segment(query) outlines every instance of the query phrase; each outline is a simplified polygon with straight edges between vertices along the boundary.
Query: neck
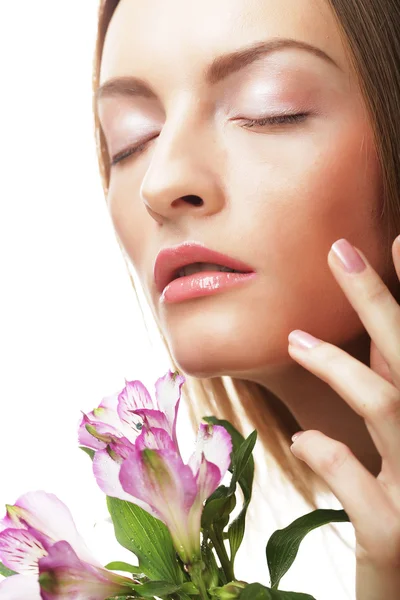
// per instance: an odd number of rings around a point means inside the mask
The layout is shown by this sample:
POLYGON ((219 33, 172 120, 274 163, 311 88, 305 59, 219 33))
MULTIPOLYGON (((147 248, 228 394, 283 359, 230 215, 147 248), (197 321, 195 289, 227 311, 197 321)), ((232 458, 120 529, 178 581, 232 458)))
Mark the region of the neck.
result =
MULTIPOLYGON (((328 436, 347 445, 362 464, 373 474, 377 476, 381 469, 381 458, 377 451, 363 419, 327 384, 294 361, 278 371, 257 379, 257 383, 261 384, 270 391, 287 407, 303 430, 316 429, 328 436)), ((370 341, 368 334, 364 334, 341 348, 364 364, 369 366, 370 341)))

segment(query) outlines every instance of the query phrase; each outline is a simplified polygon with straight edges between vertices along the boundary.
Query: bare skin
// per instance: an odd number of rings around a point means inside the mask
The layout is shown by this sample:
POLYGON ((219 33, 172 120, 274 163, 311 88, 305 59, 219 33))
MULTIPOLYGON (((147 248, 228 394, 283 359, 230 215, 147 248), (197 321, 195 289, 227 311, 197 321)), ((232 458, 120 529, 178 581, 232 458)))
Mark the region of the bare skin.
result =
POLYGON ((111 158, 132 146, 147 142, 141 151, 112 166, 108 203, 114 227, 136 270, 177 363, 184 373, 197 377, 231 376, 259 382, 273 392, 291 411, 303 429, 315 429, 347 445, 363 465, 376 476, 382 463, 363 419, 330 385, 298 363, 288 351, 288 334, 299 328, 344 350, 369 366, 370 337, 328 265, 328 254, 333 243, 343 237, 362 250, 377 273, 389 285, 394 285, 395 268, 385 260, 384 225, 377 217, 381 204, 381 178, 369 118, 335 20, 324 0, 205 0, 194 4, 185 0, 121 0, 108 30, 102 62, 101 83, 118 76, 134 76, 144 80, 154 96, 102 95, 99 99, 99 114, 111 158), (187 241, 195 241, 248 263, 257 271, 258 277, 241 288, 177 304, 162 304, 153 279, 153 265, 159 250, 187 241), (277 38, 296 40, 316 47, 320 54, 296 47, 274 49, 216 83, 205 82, 205 68, 218 56, 277 38), (285 114, 305 114, 303 121, 247 126, 249 120, 285 114), (196 194, 203 202, 197 207, 183 198, 196 194))

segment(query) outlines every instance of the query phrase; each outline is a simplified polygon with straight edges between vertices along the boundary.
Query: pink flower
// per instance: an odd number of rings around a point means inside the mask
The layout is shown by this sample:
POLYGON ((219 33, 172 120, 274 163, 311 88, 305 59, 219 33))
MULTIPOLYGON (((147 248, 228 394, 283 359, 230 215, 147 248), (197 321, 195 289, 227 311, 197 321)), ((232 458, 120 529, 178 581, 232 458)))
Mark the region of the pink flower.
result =
POLYGON ((176 372, 169 371, 166 375, 158 379, 155 385, 155 400, 153 400, 145 386, 139 381, 125 381, 126 385, 120 393, 105 398, 98 407, 83 417, 79 427, 78 438, 81 445, 97 450, 106 447, 109 437, 123 437, 133 443, 140 434, 144 425, 148 428, 160 428, 166 431, 176 445, 176 422, 180 399, 180 389, 186 379, 176 372))
MULTIPOLYGON (((139 445, 154 448, 161 444, 172 444, 178 452, 176 433, 176 424, 182 386, 186 378, 169 370, 166 375, 158 379, 155 386, 155 400, 153 400, 145 386, 139 381, 127 382, 122 391, 103 400, 99 407, 83 417, 78 430, 78 437, 81 445, 97 451, 94 463, 94 472, 99 485, 108 496, 132 502, 132 497, 124 491, 119 479, 119 473, 122 460, 126 458, 130 449, 138 440, 139 445), (112 446, 114 449, 113 460, 109 454, 112 446)), ((137 504, 152 514, 154 514, 150 506, 138 500, 137 504)))
POLYGON ((0 558, 4 565, 18 573, 0 582, 0 600, 20 600, 24 598, 31 600, 48 600, 70 598, 73 590, 75 600, 104 600, 112 595, 129 591, 130 580, 110 572, 103 568, 92 556, 78 532, 68 508, 54 495, 40 491, 28 493, 19 498, 14 506, 7 506, 7 514, 0 523, 0 558))
POLYGON ((113 596, 125 594, 133 591, 127 584, 132 581, 106 570, 87 563, 80 560, 75 552, 67 542, 61 541, 53 545, 49 550, 47 556, 39 560, 39 569, 40 575, 39 580, 41 588, 41 599, 46 600, 69 600, 73 598, 77 600, 104 600, 113 596))
POLYGON ((189 564, 200 556, 200 539, 201 517, 204 502, 218 486, 229 468, 232 445, 229 433, 221 426, 201 424, 199 429, 195 451, 187 465, 182 461, 176 436, 176 423, 180 397, 180 390, 185 378, 170 371, 156 382, 156 401, 152 400, 146 388, 138 381, 126 382, 126 387, 117 395, 107 399, 96 409, 81 421, 79 442, 94 449, 93 471, 100 488, 109 496, 134 503, 165 523, 171 533, 175 547, 184 562, 189 564), (86 441, 88 433, 92 440, 86 441))
MULTIPOLYGON (((153 430, 153 447, 146 446, 143 433, 137 440, 135 445, 121 449, 121 445, 111 443, 108 449, 97 452, 93 462, 94 474, 101 489, 109 494, 107 477, 111 470, 114 477, 118 476, 122 492, 118 497, 137 504, 165 523, 171 534, 176 550, 187 565, 193 562, 200 556, 200 539, 201 517, 204 502, 217 488, 229 467, 232 444, 230 436, 222 426, 201 424, 199 429, 196 451, 185 465, 176 447, 166 433, 161 430, 153 430)), ((118 486, 113 485, 114 492, 118 486)))

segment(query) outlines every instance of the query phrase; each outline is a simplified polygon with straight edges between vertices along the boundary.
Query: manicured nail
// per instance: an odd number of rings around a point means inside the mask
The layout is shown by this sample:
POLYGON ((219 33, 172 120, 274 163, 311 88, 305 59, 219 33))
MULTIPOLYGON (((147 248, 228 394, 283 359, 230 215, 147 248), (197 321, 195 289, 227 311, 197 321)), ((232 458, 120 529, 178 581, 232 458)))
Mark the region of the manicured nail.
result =
POLYGON ((300 431, 296 433, 291 437, 293 438, 291 438, 293 442, 304 433, 304 431, 300 431))
POLYGON ((359 254, 351 244, 345 239, 341 239, 334 243, 331 248, 335 255, 339 260, 345 271, 349 273, 359 273, 365 270, 366 266, 364 261, 359 254))
POLYGON ((304 349, 310 349, 315 347, 322 343, 322 341, 307 333, 303 331, 299 330, 295 330, 290 333, 288 340, 290 344, 304 349))

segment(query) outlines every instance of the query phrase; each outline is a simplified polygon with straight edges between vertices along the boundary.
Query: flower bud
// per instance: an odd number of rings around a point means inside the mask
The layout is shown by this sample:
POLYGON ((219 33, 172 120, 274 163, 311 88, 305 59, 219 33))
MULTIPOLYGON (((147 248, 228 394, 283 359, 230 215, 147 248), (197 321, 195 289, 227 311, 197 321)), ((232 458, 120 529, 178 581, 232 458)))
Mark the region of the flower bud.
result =
POLYGON ((234 600, 238 599, 243 591, 247 584, 246 582, 240 581, 234 581, 222 587, 218 588, 214 588, 211 592, 212 598, 215 598, 219 600, 234 600))

